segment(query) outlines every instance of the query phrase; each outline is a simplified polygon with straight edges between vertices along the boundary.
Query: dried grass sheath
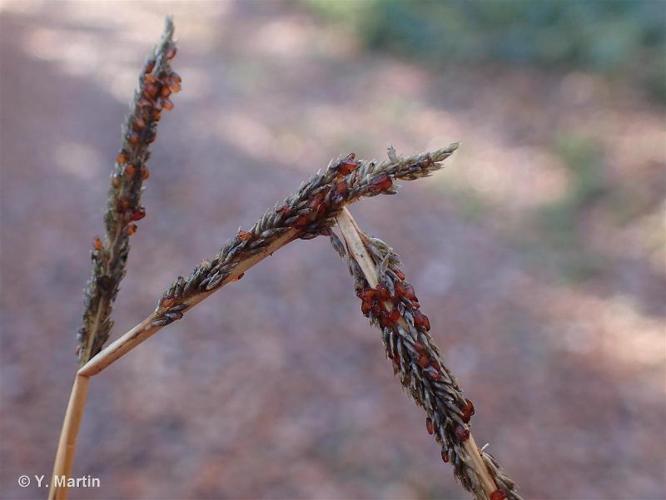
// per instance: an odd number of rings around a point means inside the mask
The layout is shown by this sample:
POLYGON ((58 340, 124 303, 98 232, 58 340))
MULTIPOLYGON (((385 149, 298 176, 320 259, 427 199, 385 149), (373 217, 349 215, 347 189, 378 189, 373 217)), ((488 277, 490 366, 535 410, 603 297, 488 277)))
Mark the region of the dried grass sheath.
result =
POLYGON ((478 448, 470 432, 470 422, 475 410, 472 402, 465 398, 455 378, 445 365, 439 350, 429 333, 430 325, 428 318, 423 314, 413 288, 406 280, 397 255, 381 240, 369 237, 359 230, 349 211, 345 208, 338 218, 338 225, 344 237, 345 244, 332 232, 331 239, 333 246, 342 257, 347 259, 364 315, 381 330, 387 356, 392 362, 394 371, 415 402, 426 411, 426 428, 441 447, 442 460, 453 464, 457 480, 479 500, 520 500, 513 482, 502 470, 494 458, 478 448))
POLYGON ((149 175, 147 163, 150 155, 149 147, 156 137, 156 130, 162 111, 172 109, 173 105, 169 98, 170 94, 180 91, 180 77, 171 69, 169 61, 177 54, 173 40, 174 26, 171 19, 167 18, 164 32, 161 39, 146 62, 139 78, 139 86, 135 93, 122 133, 122 145, 114 166, 108 196, 107 209, 104 217, 105 227, 105 238, 94 238, 92 253, 92 272, 85 291, 83 323, 78 333, 77 354, 82 365, 99 352, 108 338, 113 324, 111 319, 112 305, 118 292, 120 283, 124 276, 129 252, 129 238, 137 230, 135 222, 145 217, 145 209, 140 204, 143 182, 149 175))

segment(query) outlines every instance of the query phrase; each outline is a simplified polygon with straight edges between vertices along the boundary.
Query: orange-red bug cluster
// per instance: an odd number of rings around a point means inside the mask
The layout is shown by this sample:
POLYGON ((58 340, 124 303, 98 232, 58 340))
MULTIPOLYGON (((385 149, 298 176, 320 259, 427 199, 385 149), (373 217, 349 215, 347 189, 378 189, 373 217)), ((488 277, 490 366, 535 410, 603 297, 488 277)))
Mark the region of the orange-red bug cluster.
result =
MULTIPOLYGON (((122 151, 116 157, 117 168, 112 178, 112 187, 123 190, 118 196, 115 207, 121 219, 126 226, 126 234, 133 235, 137 229, 135 222, 144 218, 146 214, 144 207, 138 205, 138 199, 135 193, 136 189, 140 189, 140 182, 149 178, 150 172, 145 163, 148 154, 146 146, 156 139, 156 127, 163 109, 168 110, 173 109, 173 104, 169 99, 170 94, 181 90, 181 78, 167 66, 155 72, 156 64, 155 60, 149 60, 144 67, 144 71, 141 94, 136 103, 136 107, 129 120, 125 145, 122 151)), ((174 58, 176 51, 175 46, 170 46, 165 53, 167 59, 174 58)))

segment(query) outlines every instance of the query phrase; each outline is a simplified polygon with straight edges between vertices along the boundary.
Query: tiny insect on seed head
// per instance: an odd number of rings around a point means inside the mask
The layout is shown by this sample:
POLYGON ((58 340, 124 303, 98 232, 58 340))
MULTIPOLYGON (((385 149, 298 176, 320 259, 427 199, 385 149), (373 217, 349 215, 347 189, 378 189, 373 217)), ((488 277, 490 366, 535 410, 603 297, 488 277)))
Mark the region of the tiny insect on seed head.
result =
POLYGON ((395 285, 396 294, 407 299, 411 301, 418 301, 413 287, 411 284, 401 281, 397 281, 395 285))
MULTIPOLYGON (((154 99, 157 95, 159 91, 158 87, 155 83, 149 82, 144 85, 144 89, 143 91, 144 95, 150 99, 154 99)), ((149 75, 147 76, 151 76, 153 75, 149 75)))
POLYGON ((140 108, 152 108, 154 104, 153 103, 152 101, 148 99, 144 96, 142 96, 137 102, 137 106, 140 108))
POLYGON ((153 71, 155 64, 155 60, 153 59, 149 59, 146 63, 144 70, 144 73, 147 74, 151 73, 153 71))
POLYGON ((355 155, 354 153, 350 153, 350 154, 339 162, 336 168, 337 174, 342 175, 347 175, 357 169, 359 165, 358 162, 354 161, 355 155))
POLYGON ((398 309, 394 307, 386 315, 386 322, 391 326, 395 325, 398 321, 400 317, 400 313, 398 309))
POLYGON ((241 229, 242 230, 239 230, 237 235, 240 240, 243 241, 250 241, 248 240, 252 239, 252 233, 241 229))
POLYGON ((430 329, 430 323, 428 317, 424 314, 417 310, 413 311, 414 323, 415 328, 421 328, 427 331, 431 330, 430 329))
POLYGON ((136 233, 137 229, 137 225, 133 223, 130 223, 127 227, 127 234, 130 236, 134 235, 136 233))
POLYGON ((177 73, 173 72, 165 79, 165 83, 169 88, 172 92, 176 93, 181 91, 181 85, 182 79, 177 73))
POLYGON ((133 123, 133 129, 139 131, 145 128, 146 124, 142 117, 138 116, 137 116, 133 123))
POLYGON ((471 400, 467 399, 465 401, 465 405, 462 410, 462 414, 461 419, 466 423, 470 422, 471 416, 475 414, 475 409, 473 404, 471 400))
POLYGON ((430 364, 430 360, 429 356, 425 353, 421 353, 417 359, 417 363, 420 367, 424 369, 428 367, 430 364))
POLYGON ((132 213, 130 217, 131 222, 132 221, 136 221, 140 220, 144 218, 146 214, 145 208, 142 206, 138 206, 132 213))
POLYGON ((159 307, 161 308, 168 309, 175 305, 177 301, 174 297, 166 296, 168 297, 164 297, 160 300, 159 307))
POLYGON ((501 490, 497 489, 490 494, 489 499, 490 500, 506 500, 507 498, 506 494, 501 490))
POLYGON ((432 419, 429 417, 427 417, 426 420, 426 427, 428 434, 432 435, 434 432, 434 427, 432 419))
POLYGON ((370 182, 369 189, 369 194, 379 194, 390 189, 393 184, 391 177, 387 174, 383 173, 376 177, 370 182))
POLYGON ((136 168, 133 164, 129 164, 125 166, 124 173, 128 178, 133 178, 136 172, 136 168))
POLYGON ((102 240, 98 237, 95 237, 93 241, 93 250, 97 251, 101 251, 104 247, 102 240))
POLYGON ((470 433, 469 429, 460 425, 457 425, 454 432, 456 437, 457 438, 459 442, 464 442, 469 439, 470 435, 470 433))
POLYGON ((302 229, 306 227, 310 222, 310 218, 306 215, 300 215, 295 221, 293 225, 294 225, 294 227, 298 229, 302 229))

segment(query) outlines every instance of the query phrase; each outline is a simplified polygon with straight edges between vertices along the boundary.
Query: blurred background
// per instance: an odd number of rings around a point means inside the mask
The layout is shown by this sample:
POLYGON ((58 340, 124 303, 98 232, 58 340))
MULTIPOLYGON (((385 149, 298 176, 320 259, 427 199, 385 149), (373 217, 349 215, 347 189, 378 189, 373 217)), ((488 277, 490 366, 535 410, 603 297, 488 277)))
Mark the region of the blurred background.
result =
MULTIPOLYGON (((500 2, 299 1, 249 2, 2 2, 0 9, 1 299, 0 492, 7 499, 43 498, 46 492, 17 486, 19 474, 49 474, 76 364, 74 351, 93 236, 100 234, 109 174, 120 143, 120 129, 142 63, 161 33, 165 14, 174 14, 180 50, 173 66, 183 79, 183 91, 160 125, 144 199, 148 215, 133 238, 128 272, 114 310, 116 338, 151 312, 164 287, 208 256, 332 158, 353 151, 360 157, 382 159, 389 144, 405 155, 462 141, 461 148, 434 177, 403 185, 400 195, 361 201, 351 209, 363 228, 390 243, 401 256, 448 363, 478 410, 472 426, 477 440, 488 445, 529 499, 656 499, 665 497, 666 342, 665 119, 666 6, 662 1, 500 2)), ((403 392, 384 354, 379 335, 361 314, 348 272, 324 238, 291 243, 93 380, 78 447, 74 474, 100 477, 101 489, 71 490, 72 499, 146 498, 405 499, 467 498, 425 430, 423 414, 403 392)))

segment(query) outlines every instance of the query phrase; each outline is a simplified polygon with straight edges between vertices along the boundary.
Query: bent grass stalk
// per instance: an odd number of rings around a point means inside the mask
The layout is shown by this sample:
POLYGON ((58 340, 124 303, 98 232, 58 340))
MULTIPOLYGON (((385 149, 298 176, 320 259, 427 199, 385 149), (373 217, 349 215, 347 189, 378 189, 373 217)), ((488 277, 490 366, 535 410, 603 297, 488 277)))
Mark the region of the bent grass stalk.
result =
POLYGON ((347 208, 343 208, 337 219, 337 225, 345 242, 344 246, 334 233, 330 235, 333 245, 340 255, 347 258, 356 287, 357 293, 362 300, 362 312, 382 330, 387 356, 393 363, 395 372, 416 403, 427 412, 426 429, 442 447, 442 457, 445 462, 450 460, 462 485, 480 500, 520 500, 513 481, 503 472, 495 459, 478 447, 470 431, 470 420, 475 411, 471 401, 465 399, 454 377, 446 367, 437 347, 428 332, 430 328, 429 320, 421 311, 415 293, 400 269, 398 257, 382 240, 370 238, 361 231, 347 208))
MULTIPOLYGON (((397 193, 396 180, 413 180, 428 176, 443 166, 442 162, 458 148, 457 142, 442 149, 405 158, 398 158, 392 150, 384 162, 354 160, 353 155, 331 162, 323 172, 319 171, 300 187, 298 192, 288 197, 264 214, 249 231, 240 230, 212 259, 203 261, 187 278, 179 276, 163 294, 155 310, 141 322, 101 351, 79 369, 73 386, 66 417, 63 423, 53 474, 70 476, 76 442, 86 398, 87 382, 82 382, 79 377, 88 378, 99 373, 170 323, 182 318, 187 311, 227 284, 239 280, 247 270, 274 252, 295 239, 310 239, 322 234, 328 234, 337 217, 345 206, 362 198, 397 193), (71 413, 79 418, 68 418, 71 413)), ((67 487, 54 487, 53 482, 49 498, 61 500, 67 498, 67 487)))

